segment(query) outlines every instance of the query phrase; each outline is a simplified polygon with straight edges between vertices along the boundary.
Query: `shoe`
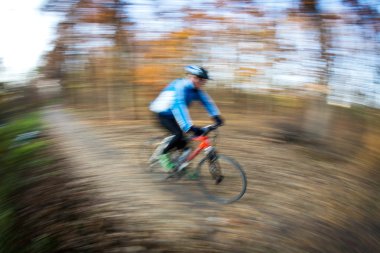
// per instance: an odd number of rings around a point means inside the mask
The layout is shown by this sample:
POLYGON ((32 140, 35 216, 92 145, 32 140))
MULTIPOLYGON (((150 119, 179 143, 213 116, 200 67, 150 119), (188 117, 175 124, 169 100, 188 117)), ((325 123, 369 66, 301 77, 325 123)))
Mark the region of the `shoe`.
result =
POLYGON ((169 172, 173 170, 175 166, 173 162, 171 160, 169 154, 161 154, 159 157, 159 161, 161 166, 164 170, 165 172, 169 172))

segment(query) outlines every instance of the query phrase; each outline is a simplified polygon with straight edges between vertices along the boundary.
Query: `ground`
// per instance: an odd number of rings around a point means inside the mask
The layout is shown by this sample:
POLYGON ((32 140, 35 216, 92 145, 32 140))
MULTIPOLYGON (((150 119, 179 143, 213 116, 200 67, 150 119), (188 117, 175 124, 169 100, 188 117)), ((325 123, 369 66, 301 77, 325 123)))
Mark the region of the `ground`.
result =
POLYGON ((247 192, 239 202, 227 205, 215 203, 205 198, 193 182, 184 181, 176 182, 156 182, 151 174, 144 173, 139 160, 140 145, 149 136, 159 134, 157 128, 148 121, 136 121, 114 122, 91 121, 59 106, 54 106, 45 109, 43 114, 51 135, 57 144, 57 151, 69 159, 71 166, 69 170, 80 183, 91 185, 88 195, 93 197, 93 207, 103 211, 98 214, 119 221, 119 228, 129 240, 119 252, 287 252, 375 252, 380 250, 379 239, 379 225, 376 217, 371 216, 370 206, 377 210, 377 204, 373 202, 373 193, 371 185, 376 184, 368 175, 364 175, 357 169, 357 165, 344 159, 332 159, 319 156, 299 144, 275 140, 267 137, 271 129, 264 124, 265 118, 255 119, 254 123, 246 119, 231 120, 221 129, 217 145, 220 151, 236 159, 246 171, 248 182, 247 192))

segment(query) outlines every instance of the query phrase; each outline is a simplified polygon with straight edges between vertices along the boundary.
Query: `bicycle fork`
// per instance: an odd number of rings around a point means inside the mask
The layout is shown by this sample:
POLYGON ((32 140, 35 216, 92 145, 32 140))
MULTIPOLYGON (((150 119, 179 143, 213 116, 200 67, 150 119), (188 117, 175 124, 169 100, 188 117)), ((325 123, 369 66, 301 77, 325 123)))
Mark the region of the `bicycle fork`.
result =
POLYGON ((221 168, 219 163, 217 153, 215 149, 216 148, 210 147, 206 149, 207 157, 209 164, 209 171, 213 179, 216 180, 216 184, 218 184, 222 182, 224 178, 224 177, 222 174, 221 168))

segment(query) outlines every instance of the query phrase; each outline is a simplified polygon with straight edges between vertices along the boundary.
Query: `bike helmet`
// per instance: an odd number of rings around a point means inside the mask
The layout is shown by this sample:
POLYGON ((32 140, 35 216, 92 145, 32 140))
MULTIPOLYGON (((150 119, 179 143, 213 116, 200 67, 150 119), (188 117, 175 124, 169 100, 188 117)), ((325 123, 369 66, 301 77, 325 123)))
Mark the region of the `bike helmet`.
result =
POLYGON ((186 66, 185 69, 187 73, 197 76, 204 79, 210 79, 208 73, 209 72, 202 67, 194 65, 189 65, 191 66, 186 66))

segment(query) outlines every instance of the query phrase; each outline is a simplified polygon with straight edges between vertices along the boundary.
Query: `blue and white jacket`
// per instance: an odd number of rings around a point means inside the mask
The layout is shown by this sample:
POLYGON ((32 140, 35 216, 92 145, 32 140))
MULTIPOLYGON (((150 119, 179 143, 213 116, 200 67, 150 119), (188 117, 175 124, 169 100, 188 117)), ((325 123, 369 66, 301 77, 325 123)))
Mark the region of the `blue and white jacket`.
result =
POLYGON ((150 110, 161 115, 165 115, 169 116, 173 115, 181 128, 185 132, 189 131, 189 130, 193 124, 190 117, 188 107, 192 102, 192 101, 197 100, 201 102, 211 117, 213 116, 220 115, 219 110, 213 101, 208 94, 204 91, 199 89, 195 89, 194 84, 188 79, 176 79, 168 85, 163 89, 159 95, 150 105, 150 110))

